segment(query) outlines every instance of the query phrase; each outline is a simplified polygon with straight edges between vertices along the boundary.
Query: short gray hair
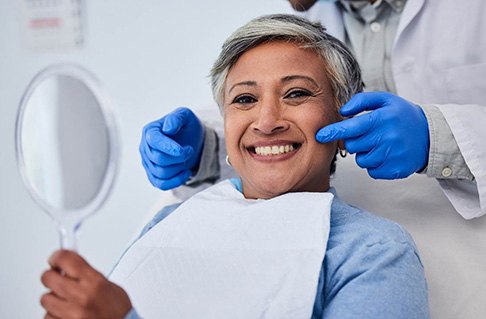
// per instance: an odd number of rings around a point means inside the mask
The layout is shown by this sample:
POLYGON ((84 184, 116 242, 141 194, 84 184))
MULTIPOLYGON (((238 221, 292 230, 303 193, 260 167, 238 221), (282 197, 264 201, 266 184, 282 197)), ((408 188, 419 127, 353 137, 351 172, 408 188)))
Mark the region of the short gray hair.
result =
POLYGON ((327 33, 325 28, 320 23, 313 23, 303 18, 294 15, 282 14, 274 14, 260 17, 253 20, 236 30, 224 43, 220 54, 213 66, 211 73, 211 81, 214 99, 223 112, 224 87, 229 71, 243 53, 261 44, 277 41, 283 41, 294 43, 300 47, 314 50, 325 61, 327 73, 333 90, 335 103, 337 108, 344 104, 355 94, 364 90, 359 65, 351 53, 342 42, 327 33))

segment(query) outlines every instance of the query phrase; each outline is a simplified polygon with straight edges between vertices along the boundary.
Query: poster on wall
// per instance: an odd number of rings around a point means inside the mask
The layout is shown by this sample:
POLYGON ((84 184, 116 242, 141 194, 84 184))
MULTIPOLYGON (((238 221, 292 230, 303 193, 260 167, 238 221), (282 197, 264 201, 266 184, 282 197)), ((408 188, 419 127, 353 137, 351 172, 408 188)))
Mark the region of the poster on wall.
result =
POLYGON ((78 49, 82 47, 85 41, 83 23, 83 0, 17 0, 19 5, 22 42, 24 47, 28 49, 52 51, 70 49, 78 49))

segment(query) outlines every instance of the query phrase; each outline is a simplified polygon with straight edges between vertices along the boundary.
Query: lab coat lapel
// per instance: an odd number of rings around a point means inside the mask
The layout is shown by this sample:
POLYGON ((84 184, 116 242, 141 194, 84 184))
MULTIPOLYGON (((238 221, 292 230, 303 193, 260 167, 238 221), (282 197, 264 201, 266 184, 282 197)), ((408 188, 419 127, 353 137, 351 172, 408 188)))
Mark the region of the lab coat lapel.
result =
POLYGON ((325 28, 326 28, 327 32, 341 41, 345 42, 345 33, 344 24, 341 11, 338 6, 335 2, 318 1, 307 11, 303 13, 297 13, 312 21, 321 22, 325 28))
POLYGON ((394 44, 394 48, 396 46, 406 28, 410 23, 413 20, 423 7, 426 0, 407 0, 401 16, 395 37, 394 44))

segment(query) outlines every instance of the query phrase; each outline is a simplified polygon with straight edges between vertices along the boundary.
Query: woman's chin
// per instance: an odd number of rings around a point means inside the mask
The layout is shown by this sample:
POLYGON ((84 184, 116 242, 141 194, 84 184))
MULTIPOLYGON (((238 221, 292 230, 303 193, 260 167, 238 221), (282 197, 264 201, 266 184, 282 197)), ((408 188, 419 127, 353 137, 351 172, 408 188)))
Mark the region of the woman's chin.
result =
POLYGON ((293 185, 287 181, 271 178, 273 179, 265 179, 264 181, 258 182, 249 183, 249 185, 243 184, 243 192, 246 198, 262 199, 266 199, 274 197, 293 191, 293 185))

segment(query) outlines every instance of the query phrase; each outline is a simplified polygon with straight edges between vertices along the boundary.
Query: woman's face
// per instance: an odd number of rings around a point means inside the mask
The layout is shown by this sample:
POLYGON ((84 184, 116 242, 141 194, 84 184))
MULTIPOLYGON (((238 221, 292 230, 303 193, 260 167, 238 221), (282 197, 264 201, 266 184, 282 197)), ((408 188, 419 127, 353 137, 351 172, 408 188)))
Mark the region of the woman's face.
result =
POLYGON ((333 93, 327 76, 325 63, 314 51, 300 48, 294 44, 286 42, 273 42, 260 45, 244 53, 230 70, 224 87, 224 120, 227 151, 231 164, 241 177, 244 195, 248 198, 270 198, 287 192, 308 191, 327 191, 329 187, 330 166, 336 150, 336 143, 320 144, 315 139, 316 130, 330 123, 337 121, 339 117, 333 101, 333 93))

